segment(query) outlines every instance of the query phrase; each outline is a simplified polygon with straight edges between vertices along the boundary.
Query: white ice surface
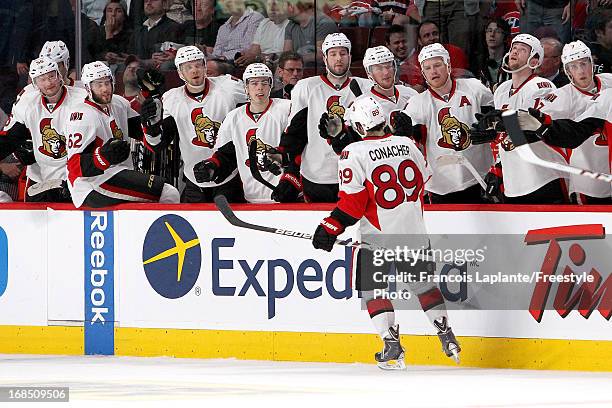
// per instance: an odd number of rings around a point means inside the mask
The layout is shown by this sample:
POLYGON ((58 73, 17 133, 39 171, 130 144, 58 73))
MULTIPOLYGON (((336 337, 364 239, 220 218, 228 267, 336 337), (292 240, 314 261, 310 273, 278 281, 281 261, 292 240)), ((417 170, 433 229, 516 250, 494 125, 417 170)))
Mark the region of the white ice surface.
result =
MULTIPOLYGON (((186 406, 215 407, 249 407, 306 406, 315 408, 356 406, 379 407, 442 407, 447 408, 464 407, 497 408, 553 407, 557 408, 612 407, 612 373, 485 369, 454 367, 409 366, 406 371, 384 372, 374 365, 360 364, 305 363, 235 360, 231 359, 217 360, 124 357, 0 355, 0 386, 69 386, 71 406, 159 406, 170 408, 186 406)), ((9 404, 24 407, 31 404, 9 404)), ((55 403, 48 406, 68 405, 55 403)))

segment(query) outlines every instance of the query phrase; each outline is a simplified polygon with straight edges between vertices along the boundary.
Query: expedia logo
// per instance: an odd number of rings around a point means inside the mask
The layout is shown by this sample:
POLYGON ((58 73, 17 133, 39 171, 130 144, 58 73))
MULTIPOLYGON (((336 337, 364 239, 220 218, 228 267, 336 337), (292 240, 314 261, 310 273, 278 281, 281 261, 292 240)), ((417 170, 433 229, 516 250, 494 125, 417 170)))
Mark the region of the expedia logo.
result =
POLYGON ((204 147, 213 148, 216 141, 218 131, 222 123, 214 121, 207 116, 205 116, 202 110, 204 108, 200 107, 193 110, 191 114, 191 119, 195 129, 196 137, 192 138, 192 143, 195 145, 204 147))
POLYGON ((123 133, 121 129, 118 126, 115 120, 113 119, 110 123, 111 133, 112 131, 113 138, 121 140, 123 140, 123 133))
POLYGON ((8 241, 6 233, 4 229, 0 228, 0 298, 6 290, 8 283, 8 241))
POLYGON ((178 215, 168 214, 157 219, 150 227, 145 237, 143 248, 143 265, 146 276, 153 289, 164 298, 176 299, 185 295, 194 287, 199 275, 201 264, 201 254, 200 241, 195 231, 188 221, 178 215))
POLYGON ((467 149, 471 143, 469 136, 469 127, 450 114, 450 108, 447 107, 440 110, 438 114, 438 121, 440 125, 440 129, 442 136, 437 142, 440 147, 453 149, 456 151, 461 151, 467 149))
POLYGON ((38 148, 39 152, 46 156, 48 156, 57 159, 67 156, 66 145, 66 140, 65 136, 59 134, 51 125, 51 118, 46 118, 41 120, 39 127, 43 145, 38 148))

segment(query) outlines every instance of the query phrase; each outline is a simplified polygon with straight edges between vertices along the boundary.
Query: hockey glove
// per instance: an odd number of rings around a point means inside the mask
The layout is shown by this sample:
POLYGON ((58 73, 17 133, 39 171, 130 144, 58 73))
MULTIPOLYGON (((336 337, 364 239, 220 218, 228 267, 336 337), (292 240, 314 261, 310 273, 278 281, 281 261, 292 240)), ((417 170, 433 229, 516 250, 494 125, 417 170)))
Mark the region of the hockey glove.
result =
POLYGON ((482 192, 482 197, 485 201, 493 203, 498 203, 502 202, 503 194, 503 178, 501 172, 501 167, 497 166, 493 169, 485 176, 484 180, 486 184, 486 190, 482 192))
POLYGON ((478 125, 480 129, 490 129, 492 128, 498 131, 505 131, 502 119, 501 118, 502 110, 494 109, 484 114, 476 113, 476 120, 478 121, 478 125))
POLYGON ((284 173, 281 178, 279 183, 273 191, 271 195, 271 198, 276 201, 281 203, 296 202, 303 187, 300 178, 300 176, 292 173, 284 173))
POLYGON ((161 96, 163 92, 163 88, 165 81, 164 75, 160 72, 154 69, 142 70, 144 69, 137 69, 137 82, 143 96, 146 98, 154 96, 161 96))
POLYGON ((329 115, 326 111, 321 117, 319 124, 319 132, 321 137, 325 139, 332 139, 339 135, 344 129, 342 118, 337 115, 329 115))
POLYGON ((21 144, 21 146, 16 149, 13 153, 15 157, 23 166, 27 166, 35 163, 35 158, 33 150, 33 144, 31 140, 27 140, 27 141, 21 144))
POLYGON ((400 136, 413 137, 413 126, 411 118, 403 112, 398 112, 392 116, 393 120, 392 126, 394 131, 392 133, 396 136, 400 136))
POLYGON ((547 127, 551 125, 552 121, 551 117, 534 108, 529 108, 529 111, 519 110, 517 113, 517 115, 520 127, 525 131, 530 131, 540 133, 547 127))
POLYGON ((147 128, 149 134, 157 134, 160 123, 162 119, 162 103, 160 99, 156 98, 150 97, 145 99, 141 106, 141 110, 140 115, 142 125, 147 128))
POLYGON ((354 142, 362 140, 361 136, 350 128, 343 132, 339 135, 331 139, 328 139, 335 153, 339 155, 345 147, 354 142))
POLYGON ((102 166, 115 165, 123 162, 130 156, 130 144, 125 140, 113 138, 108 140, 103 146, 95 149, 94 152, 94 160, 97 160, 102 166))
POLYGON ((345 228, 340 222, 340 221, 330 216, 322 220, 322 221, 315 231, 313 238, 313 245, 315 249, 322 249, 328 252, 332 250, 334 244, 338 236, 344 232, 345 228))
POLYGON ((472 144, 476 145, 488 143, 495 141, 498 132, 494 129, 484 129, 482 130, 478 128, 477 123, 475 123, 470 130, 470 137, 472 144))
POLYGON ((198 163, 194 166, 194 177, 198 183, 210 182, 212 181, 216 182, 220 181, 219 178, 219 173, 220 168, 219 163, 216 159, 212 158, 205 160, 198 163))

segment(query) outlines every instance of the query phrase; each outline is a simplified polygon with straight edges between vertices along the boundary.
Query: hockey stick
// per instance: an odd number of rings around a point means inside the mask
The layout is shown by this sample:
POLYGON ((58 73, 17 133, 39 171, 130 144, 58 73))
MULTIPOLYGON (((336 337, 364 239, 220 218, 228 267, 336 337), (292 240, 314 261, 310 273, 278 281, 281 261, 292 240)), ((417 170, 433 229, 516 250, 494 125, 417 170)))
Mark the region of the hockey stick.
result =
POLYGON ((436 157, 436 161, 439 166, 444 166, 453 164, 462 165, 466 167, 483 189, 486 191, 487 186, 481 175, 477 171, 466 157, 460 154, 447 154, 436 157))
POLYGON ((275 186, 263 178, 259 170, 257 162, 257 144, 256 139, 253 139, 249 145, 248 150, 249 164, 249 168, 253 178, 272 190, 274 190, 275 186))
MULTIPOLYGON (((314 237, 309 233, 300 232, 277 228, 258 225, 246 222, 238 218, 230 206, 225 196, 221 195, 217 195, 214 199, 215 205, 224 217, 230 224, 240 228, 244 228, 286 236, 310 240, 314 237)), ((340 241, 336 241, 335 244, 343 246, 360 248, 359 247, 371 247, 370 244, 354 242, 350 239, 340 241)))
POLYGON ((549 161, 542 159, 535 154, 531 148, 519 124, 518 120, 517 111, 513 110, 508 110, 502 113, 502 117, 507 133, 515 147, 516 151, 523 160, 538 166, 553 169, 562 172, 587 177, 596 180, 600 180, 605 182, 612 183, 612 174, 595 172, 588 170, 549 161))

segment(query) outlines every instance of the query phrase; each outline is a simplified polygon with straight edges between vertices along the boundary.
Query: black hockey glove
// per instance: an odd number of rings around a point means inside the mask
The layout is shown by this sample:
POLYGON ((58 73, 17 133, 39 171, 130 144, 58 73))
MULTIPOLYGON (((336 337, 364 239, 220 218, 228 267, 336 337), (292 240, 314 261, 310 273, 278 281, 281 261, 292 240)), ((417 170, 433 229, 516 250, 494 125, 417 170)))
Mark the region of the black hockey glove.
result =
POLYGON ((356 132, 349 127, 346 131, 341 133, 337 136, 331 139, 328 139, 335 153, 339 155, 345 147, 354 142, 362 140, 361 136, 356 132))
POLYGON ((503 178, 501 174, 501 167, 497 166, 492 170, 485 176, 484 180, 486 184, 486 190, 482 192, 482 197, 485 201, 493 203, 498 203, 502 202, 503 196, 502 192, 503 188, 503 178))
POLYGON ((495 141, 498 132, 494 129, 482 129, 482 130, 478 128, 477 123, 475 123, 470 130, 470 137, 472 144, 476 145, 488 143, 495 141))
POLYGON ((141 106, 140 116, 142 125, 147 128, 147 133, 153 135, 157 135, 159 132, 159 126, 161 122, 162 118, 162 103, 160 99, 156 97, 150 97, 145 99, 141 106))
POLYGON ((332 250, 334 244, 337 239, 337 236, 344 232, 345 228, 340 221, 330 216, 322 220, 320 224, 315 231, 312 242, 315 249, 322 249, 328 252, 332 250))
POLYGON ((276 201, 282 203, 297 202, 299 195, 303 188, 300 176, 292 173, 284 173, 281 178, 279 183, 273 191, 271 195, 271 198, 276 201))
POLYGON ((396 136, 400 136, 413 137, 413 126, 411 118, 405 113, 400 111, 396 113, 396 114, 392 116, 393 121, 392 125, 393 131, 392 133, 396 136))
POLYGON ((94 150, 94 160, 98 160, 98 162, 104 166, 105 164, 114 165, 121 163, 129 157, 130 153, 130 144, 125 140, 113 138, 109 140, 101 147, 94 150))
POLYGON ((220 171, 219 161, 213 158, 208 159, 197 163, 194 167, 194 177, 198 183, 210 182, 212 181, 217 182, 222 180, 219 180, 220 171))
POLYGON ((482 129, 489 129, 493 128, 499 131, 506 131, 501 117, 503 110, 493 109, 484 114, 476 113, 476 119, 478 122, 478 126, 482 129))
POLYGON ((32 140, 27 140, 18 147, 13 153, 15 157, 23 166, 27 166, 35 163, 35 158, 33 150, 33 145, 32 140))
POLYGON ((341 117, 337 115, 329 115, 326 111, 321 117, 318 125, 320 136, 325 139, 332 139, 334 138, 344 131, 344 125, 341 117))
POLYGON ((160 72, 154 69, 137 69, 137 82, 142 94, 145 98, 162 95, 165 81, 164 75, 160 72))

